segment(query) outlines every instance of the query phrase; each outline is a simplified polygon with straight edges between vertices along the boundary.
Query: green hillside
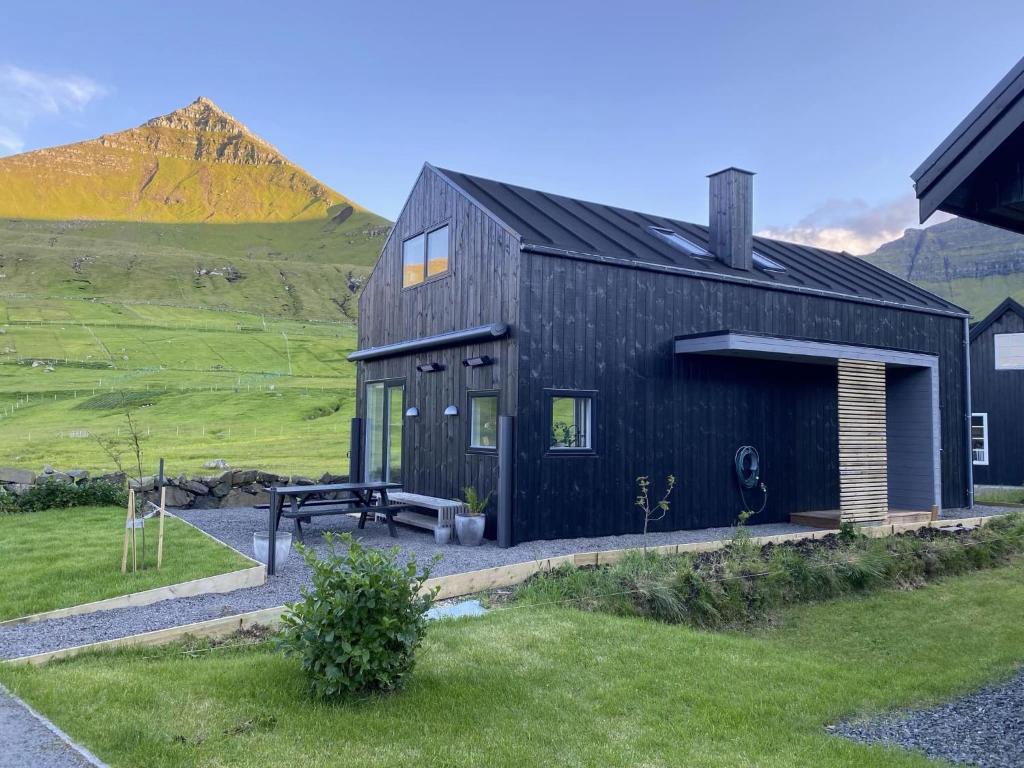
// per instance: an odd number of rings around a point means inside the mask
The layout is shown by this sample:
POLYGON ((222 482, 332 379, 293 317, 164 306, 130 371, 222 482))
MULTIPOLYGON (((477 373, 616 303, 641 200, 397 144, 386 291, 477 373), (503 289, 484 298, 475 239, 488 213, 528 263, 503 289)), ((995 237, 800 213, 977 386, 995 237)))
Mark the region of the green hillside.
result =
POLYGON ((887 270, 970 310, 977 319, 983 317, 1009 295, 1024 302, 1024 237, 1002 230, 963 219, 955 219, 923 229, 908 229, 901 238, 883 245, 873 253, 864 258, 887 270))
POLYGON ((257 314, 67 300, 0 299, 0 445, 5 446, 0 465, 12 464, 40 470, 46 463, 65 468, 112 469, 112 462, 93 436, 127 439, 126 404, 132 408, 140 429, 147 466, 166 456, 170 472, 199 471, 203 462, 222 457, 236 466, 252 466, 297 473, 341 472, 346 468, 350 420, 354 413, 355 367, 344 358, 355 347, 355 329, 350 323, 311 323, 268 319, 257 314))

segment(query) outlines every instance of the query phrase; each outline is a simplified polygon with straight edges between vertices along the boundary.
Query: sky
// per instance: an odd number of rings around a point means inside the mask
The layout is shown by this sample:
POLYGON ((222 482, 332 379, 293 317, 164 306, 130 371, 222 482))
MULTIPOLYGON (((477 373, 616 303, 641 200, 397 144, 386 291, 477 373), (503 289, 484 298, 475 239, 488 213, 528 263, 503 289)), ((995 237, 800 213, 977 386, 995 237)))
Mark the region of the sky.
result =
POLYGON ((533 2, 292 2, 56 3, 8 3, 0 19, 0 155, 81 140, 134 126, 206 96, 325 183, 381 215, 395 219, 424 161, 490 178, 691 221, 707 221, 707 174, 732 164, 755 171, 755 230, 785 238, 863 253, 918 224, 909 174, 1023 54, 1024 3, 951 1, 771 2, 533 2))

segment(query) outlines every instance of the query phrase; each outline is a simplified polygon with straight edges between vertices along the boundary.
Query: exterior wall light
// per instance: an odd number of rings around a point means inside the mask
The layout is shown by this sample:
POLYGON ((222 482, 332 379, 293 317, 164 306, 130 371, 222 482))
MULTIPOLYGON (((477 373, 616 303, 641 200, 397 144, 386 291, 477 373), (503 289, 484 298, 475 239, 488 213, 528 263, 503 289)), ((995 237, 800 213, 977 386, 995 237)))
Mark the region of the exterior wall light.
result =
POLYGON ((445 370, 445 366, 443 364, 435 362, 430 362, 417 365, 416 367, 418 372, 424 373, 437 372, 445 370))
POLYGON ((413 406, 413 407, 408 408, 406 412, 405 411, 405 416, 410 418, 419 416, 419 412, 417 407, 413 406))
POLYGON ((458 416, 458 410, 457 406, 453 405, 448 405, 444 411, 444 416, 458 416))
POLYGON ((462 361, 462 364, 467 367, 476 367, 492 365, 494 362, 494 358, 488 355, 483 355, 475 357, 467 358, 462 361))

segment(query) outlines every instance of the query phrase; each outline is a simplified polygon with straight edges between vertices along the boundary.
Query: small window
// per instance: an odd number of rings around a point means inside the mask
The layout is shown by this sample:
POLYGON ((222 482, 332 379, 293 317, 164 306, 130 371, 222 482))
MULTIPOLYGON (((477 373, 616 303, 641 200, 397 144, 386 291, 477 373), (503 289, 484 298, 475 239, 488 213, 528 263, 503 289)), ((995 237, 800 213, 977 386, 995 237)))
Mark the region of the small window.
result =
POLYGON ((403 288, 411 287, 422 283, 428 278, 444 274, 449 270, 449 229, 447 224, 434 230, 411 237, 403 242, 403 288))
POLYGON ((647 228, 649 232, 677 249, 682 251, 696 258, 712 259, 711 255, 706 249, 683 236, 673 230, 661 227, 651 226, 647 228))
POLYGON ((974 465, 989 465, 988 448, 988 432, 987 413, 974 413, 971 419, 971 437, 973 461, 974 465))
POLYGON ((753 264, 758 268, 765 271, 785 272, 786 268, 778 262, 754 250, 752 256, 753 264))
POLYGON ((403 242, 403 287, 410 287, 423 282, 425 278, 424 265, 424 256, 425 234, 420 234, 403 242))
POLYGON ((593 451, 592 426, 592 395, 567 392, 554 392, 550 398, 550 428, 549 451, 593 451))
POLYGON ((448 271, 449 253, 449 231, 448 226, 444 226, 427 234, 427 276, 434 276, 448 271))
POLYGON ((469 445, 470 449, 492 451, 497 449, 498 419, 498 396, 494 393, 471 393, 469 397, 470 427, 470 436, 469 445))
POLYGON ((1024 333, 1003 333, 994 335, 995 370, 1024 370, 1024 333))

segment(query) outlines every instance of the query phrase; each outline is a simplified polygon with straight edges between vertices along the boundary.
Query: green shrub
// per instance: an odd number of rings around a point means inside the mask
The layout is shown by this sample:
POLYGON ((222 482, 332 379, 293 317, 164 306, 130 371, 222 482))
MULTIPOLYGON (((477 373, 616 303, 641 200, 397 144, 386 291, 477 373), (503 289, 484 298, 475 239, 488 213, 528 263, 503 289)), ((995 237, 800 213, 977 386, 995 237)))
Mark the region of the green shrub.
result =
POLYGON ((30 513, 52 509, 61 509, 86 506, 127 506, 128 493, 123 487, 104 481, 95 480, 78 485, 55 481, 33 486, 21 495, 16 495, 0 490, 0 514, 30 513))
POLYGON ((401 687, 414 665, 415 653, 423 638, 426 626, 424 614, 432 605, 434 593, 419 594, 431 571, 429 566, 419 573, 414 556, 404 566, 397 563, 398 547, 385 550, 366 548, 349 533, 338 536, 326 532, 328 552, 321 558, 312 550, 298 545, 299 550, 313 571, 311 588, 302 588, 302 601, 290 604, 282 619, 284 628, 278 644, 287 655, 299 658, 313 696, 328 700, 339 700, 355 694, 390 691, 401 687), (339 552, 339 542, 348 548, 339 552))

